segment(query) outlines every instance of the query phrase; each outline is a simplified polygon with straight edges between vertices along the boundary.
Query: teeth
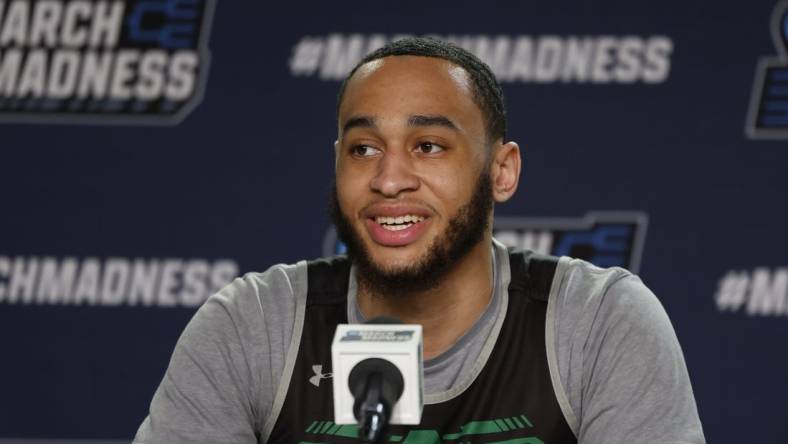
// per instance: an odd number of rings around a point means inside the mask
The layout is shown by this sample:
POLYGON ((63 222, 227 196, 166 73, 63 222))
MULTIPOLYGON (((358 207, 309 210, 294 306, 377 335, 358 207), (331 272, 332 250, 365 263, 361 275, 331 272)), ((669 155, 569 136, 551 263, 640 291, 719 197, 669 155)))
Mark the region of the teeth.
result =
POLYGON ((391 228, 385 225, 395 225, 398 227, 397 230, 406 228, 415 223, 422 222, 425 218, 421 216, 413 215, 404 215, 406 216, 392 217, 379 216, 374 220, 379 224, 384 225, 385 228, 391 228))
POLYGON ((407 223, 409 224, 397 225, 382 225, 383 228, 389 231, 398 231, 406 229, 414 224, 410 223, 407 223))

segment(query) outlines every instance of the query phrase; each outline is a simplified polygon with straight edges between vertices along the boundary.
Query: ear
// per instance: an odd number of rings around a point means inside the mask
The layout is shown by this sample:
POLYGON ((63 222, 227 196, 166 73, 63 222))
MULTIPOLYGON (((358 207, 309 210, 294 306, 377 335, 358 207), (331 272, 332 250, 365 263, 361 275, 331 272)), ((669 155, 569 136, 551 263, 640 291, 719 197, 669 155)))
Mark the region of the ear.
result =
POLYGON ((521 159, 519 146, 515 142, 502 143, 494 150, 491 166, 491 177, 493 192, 493 197, 496 203, 502 203, 508 200, 515 192, 518 186, 521 169, 521 159))
POLYGON ((339 149, 340 149, 338 140, 335 140, 334 144, 335 160, 335 172, 338 165, 339 155, 339 149))

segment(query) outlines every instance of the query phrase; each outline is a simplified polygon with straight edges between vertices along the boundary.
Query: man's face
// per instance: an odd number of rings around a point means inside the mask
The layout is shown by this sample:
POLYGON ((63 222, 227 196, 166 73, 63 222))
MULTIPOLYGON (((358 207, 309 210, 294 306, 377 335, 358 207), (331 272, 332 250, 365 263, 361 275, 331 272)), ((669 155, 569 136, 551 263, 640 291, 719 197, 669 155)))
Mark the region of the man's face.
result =
POLYGON ((473 100, 470 81, 465 70, 441 59, 409 56, 396 56, 370 62, 357 71, 348 84, 339 112, 339 138, 336 145, 336 195, 333 209, 338 229, 360 269, 360 278, 371 277, 372 282, 393 284, 398 281, 403 290, 422 290, 435 285, 442 274, 481 241, 488 225, 492 203, 489 173, 486 168, 487 150, 483 115, 473 100))

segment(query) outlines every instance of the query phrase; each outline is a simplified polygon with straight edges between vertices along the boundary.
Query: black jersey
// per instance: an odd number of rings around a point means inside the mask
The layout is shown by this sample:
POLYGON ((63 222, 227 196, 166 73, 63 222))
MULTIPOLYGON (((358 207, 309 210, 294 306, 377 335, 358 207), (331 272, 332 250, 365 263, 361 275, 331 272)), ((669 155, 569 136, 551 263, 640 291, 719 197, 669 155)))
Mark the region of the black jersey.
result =
MULTIPOLYGON (((411 444, 444 443, 498 443, 502 444, 575 443, 576 439, 564 418, 555 395, 548 366, 545 338, 545 321, 548 296, 557 264, 557 258, 539 255, 526 251, 510 251, 511 282, 508 288, 509 300, 504 322, 492 352, 480 373, 466 390, 449 400, 424 406, 421 423, 416 426, 389 426, 387 441, 411 444)), ((334 423, 332 380, 330 376, 331 346, 336 324, 347 323, 347 294, 350 264, 344 256, 310 262, 307 269, 308 288, 302 336, 286 398, 269 438, 268 443, 358 443, 356 425, 339 425, 334 423)))

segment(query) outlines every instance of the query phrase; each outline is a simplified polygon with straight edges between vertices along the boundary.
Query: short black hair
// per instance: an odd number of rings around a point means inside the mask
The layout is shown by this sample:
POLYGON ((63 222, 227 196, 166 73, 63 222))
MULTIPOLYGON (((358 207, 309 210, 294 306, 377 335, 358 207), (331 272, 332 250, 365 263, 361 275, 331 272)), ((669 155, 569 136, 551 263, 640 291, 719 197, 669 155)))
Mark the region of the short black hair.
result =
POLYGON ((394 41, 370 53, 358 62, 342 82, 337 99, 337 116, 348 82, 359 68, 369 62, 391 56, 418 56, 438 58, 446 60, 464 69, 471 78, 473 98, 485 117, 488 142, 492 142, 503 138, 506 132, 507 122, 502 89, 490 67, 472 53, 454 44, 433 38, 423 37, 421 38, 407 38, 394 41))

